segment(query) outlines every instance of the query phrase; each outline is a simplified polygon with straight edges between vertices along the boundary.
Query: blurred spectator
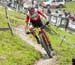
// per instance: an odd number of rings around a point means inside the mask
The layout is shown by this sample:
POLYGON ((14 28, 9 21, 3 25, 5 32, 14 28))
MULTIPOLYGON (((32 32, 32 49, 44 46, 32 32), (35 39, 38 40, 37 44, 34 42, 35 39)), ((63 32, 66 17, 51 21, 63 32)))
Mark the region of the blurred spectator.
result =
POLYGON ((12 1, 11 0, 7 0, 7 6, 11 7, 12 1))
POLYGON ((39 8, 38 4, 36 4, 35 7, 37 10, 39 8))
POLYGON ((75 14, 73 15, 70 13, 68 13, 68 18, 73 21, 75 21, 75 14))
POLYGON ((47 9, 47 13, 50 14, 51 14, 51 11, 49 6, 47 9))
POLYGON ((34 0, 32 0, 32 5, 34 5, 34 0))
POLYGON ((68 16, 68 12, 64 10, 63 9, 63 14, 66 16, 64 17, 68 16))

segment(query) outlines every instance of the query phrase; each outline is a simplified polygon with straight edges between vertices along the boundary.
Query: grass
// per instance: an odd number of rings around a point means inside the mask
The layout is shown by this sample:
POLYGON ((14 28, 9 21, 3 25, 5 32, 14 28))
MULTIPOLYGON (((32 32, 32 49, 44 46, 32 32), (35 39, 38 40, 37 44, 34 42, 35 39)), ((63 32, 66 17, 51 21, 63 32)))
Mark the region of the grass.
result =
POLYGON ((75 14, 75 2, 66 2, 65 7, 64 9, 70 12, 74 12, 75 14))
MULTIPOLYGON (((64 36, 65 35, 67 40, 62 43, 62 45, 60 45, 61 40, 59 36, 51 31, 49 30, 50 28, 48 30, 48 36, 49 36, 53 46, 55 50, 57 56, 58 56, 57 60, 59 63, 59 65, 67 65, 71 64, 72 60, 72 57, 75 56, 75 47, 73 47, 71 46, 73 42, 75 45, 74 41, 75 43, 75 35, 70 34, 55 27, 56 26, 51 26, 53 29, 54 30, 59 34, 62 36, 64 36), (67 43, 66 41, 71 41, 67 43), (69 45, 70 42, 71 45, 69 45)), ((58 64, 57 63, 57 65, 58 65, 58 64)))
MULTIPOLYGON (((55 65, 69 65, 69 64, 72 64, 72 57, 75 56, 75 35, 69 33, 64 31, 52 25, 49 25, 48 28, 46 29, 47 30, 47 35, 48 35, 49 39, 51 41, 51 43, 54 49, 55 53, 57 57, 57 62, 59 63, 55 65), (60 43, 62 39, 59 36, 60 35, 61 37, 66 36, 66 41, 65 41, 60 45, 60 43), (56 31, 54 32, 51 29, 53 29, 53 30, 56 31), (71 45, 74 44, 74 47, 71 45), (58 35, 56 33, 58 33, 58 35), (55 32, 57 32, 55 33, 55 32), (67 43, 68 42, 68 43, 67 43)), ((31 38, 33 38, 35 42, 35 39, 31 36, 31 38)))
MULTIPOLYGON (((32 65, 34 62, 35 61, 40 58, 41 54, 40 56, 40 53, 35 50, 34 49, 33 47, 28 44, 26 43, 28 42, 25 42, 19 38, 20 37, 14 34, 14 36, 11 35, 10 31, 0 31, 0 65, 32 65)), ((10 17, 10 19, 12 23, 12 25, 16 26, 19 25, 24 24, 24 20, 22 20, 14 17, 17 16, 20 17, 24 17, 24 15, 16 12, 14 11, 10 11, 8 12, 10 16, 10 13, 13 17, 10 17)), ((5 11, 3 7, 0 7, 0 28, 4 27, 8 27, 7 23, 8 21, 6 17, 5 19, 5 11)))
POLYGON ((39 53, 35 51, 33 47, 32 47, 22 40, 17 36, 16 35, 12 36, 11 35, 9 32, 0 32, 0 65, 29 65, 33 64, 36 59, 39 59, 40 55, 41 54, 37 54, 39 53))
MULTIPOLYGON (((49 32, 50 33, 49 35, 54 48, 55 48, 56 53, 58 55, 58 58, 57 61, 59 61, 60 64, 59 65, 69 65, 69 64, 72 64, 72 57, 75 56, 75 47, 71 46, 74 43, 75 46, 75 35, 73 35, 66 32, 56 28, 56 27, 52 26, 53 29, 54 29, 56 32, 58 32, 61 36, 64 36, 65 34, 66 38, 67 39, 66 42, 64 41, 60 47, 60 42, 61 42, 61 40, 60 37, 53 33, 53 32, 49 32), (67 43, 67 41, 69 42, 67 43), (69 43, 71 43, 69 44, 69 43), (70 44, 71 44, 71 45, 70 44)), ((66 2, 65 7, 64 9, 69 12, 71 12, 71 13, 75 13, 75 2, 66 2)), ((57 64, 58 65, 58 64, 57 64)))
MULTIPOLYGON (((7 10, 7 15, 9 17, 9 19, 13 26, 18 26, 18 25, 22 25, 26 23, 24 21, 23 19, 25 18, 25 15, 24 14, 18 13, 16 11, 12 11, 12 10, 7 10)), ((1 26, 7 26, 7 25, 4 25, 4 23, 7 23, 8 22, 8 19, 6 18, 5 8, 4 7, 0 7, 0 17, 1 18, 0 21, 3 21, 3 22, 0 22, 2 25, 1 26), (3 22, 5 22, 3 23, 3 22), (4 21, 3 20, 4 20, 4 21)))
MULTIPOLYGON (((0 58, 1 62, 0 60, 0 65, 29 65, 33 64, 34 61, 40 57, 40 54, 34 50, 35 49, 23 41, 17 36, 16 35, 12 37, 9 31, 6 32, 0 32, 0 58)), ((66 35, 67 40, 65 41, 70 40, 70 41, 71 42, 67 43, 64 41, 60 47, 60 44, 61 40, 59 36, 53 32, 49 30, 50 28, 49 26, 48 30, 47 34, 48 33, 49 40, 50 39, 53 46, 55 50, 57 56, 58 56, 57 60, 59 63, 59 65, 68 65, 73 61, 71 61, 73 56, 75 55, 75 48, 74 48, 70 45, 69 44, 69 43, 73 44, 71 43, 75 42, 75 35, 70 34, 57 28, 56 27, 51 25, 52 28, 62 36, 66 35)), ((16 16, 16 14, 16 12, 12 14, 12 10, 11 13, 11 14, 13 17, 10 17, 12 24, 15 26, 19 25, 24 24, 24 21, 20 19, 16 18, 14 18, 15 16, 21 17, 23 14, 18 16, 18 12, 16 16)), ((7 22, 7 20, 4 16, 3 18, 4 14, 2 8, 0 11, 1 12, 0 15, 1 13, 0 18, 0 23, 1 23, 0 27, 5 27, 8 25, 3 24, 7 22)), ((24 17, 23 15, 22 19, 24 17)), ((9 14, 10 16, 10 13, 9 14)))

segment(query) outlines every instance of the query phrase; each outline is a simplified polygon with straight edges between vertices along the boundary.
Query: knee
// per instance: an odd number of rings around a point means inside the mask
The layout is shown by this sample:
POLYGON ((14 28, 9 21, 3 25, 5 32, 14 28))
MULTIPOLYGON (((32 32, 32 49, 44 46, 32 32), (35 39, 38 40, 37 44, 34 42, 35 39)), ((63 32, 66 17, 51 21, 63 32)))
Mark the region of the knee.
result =
POLYGON ((30 31, 34 30, 33 29, 33 27, 29 28, 30 31))

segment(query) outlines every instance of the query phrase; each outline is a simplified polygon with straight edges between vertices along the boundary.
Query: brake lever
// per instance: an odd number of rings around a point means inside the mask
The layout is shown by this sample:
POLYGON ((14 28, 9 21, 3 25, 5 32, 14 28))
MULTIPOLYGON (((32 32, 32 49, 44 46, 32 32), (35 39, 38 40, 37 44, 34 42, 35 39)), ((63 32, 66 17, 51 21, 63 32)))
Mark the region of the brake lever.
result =
POLYGON ((50 21, 46 22, 46 24, 41 27, 41 29, 45 28, 47 24, 48 26, 49 22, 50 21))
POLYGON ((26 32, 26 34, 30 34, 30 32, 26 32))
POLYGON ((48 25, 49 23, 49 21, 47 21, 45 25, 48 25))

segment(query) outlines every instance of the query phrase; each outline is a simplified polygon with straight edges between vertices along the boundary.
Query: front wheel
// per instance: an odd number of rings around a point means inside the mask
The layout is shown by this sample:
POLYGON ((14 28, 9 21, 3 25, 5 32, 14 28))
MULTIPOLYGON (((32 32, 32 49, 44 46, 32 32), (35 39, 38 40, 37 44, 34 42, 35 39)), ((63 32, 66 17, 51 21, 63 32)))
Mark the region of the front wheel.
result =
POLYGON ((50 47, 46 44, 45 40, 42 34, 38 35, 40 36, 40 40, 43 47, 50 58, 52 58, 52 55, 50 47))

